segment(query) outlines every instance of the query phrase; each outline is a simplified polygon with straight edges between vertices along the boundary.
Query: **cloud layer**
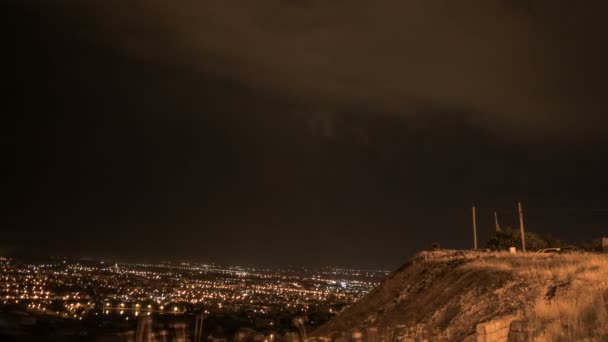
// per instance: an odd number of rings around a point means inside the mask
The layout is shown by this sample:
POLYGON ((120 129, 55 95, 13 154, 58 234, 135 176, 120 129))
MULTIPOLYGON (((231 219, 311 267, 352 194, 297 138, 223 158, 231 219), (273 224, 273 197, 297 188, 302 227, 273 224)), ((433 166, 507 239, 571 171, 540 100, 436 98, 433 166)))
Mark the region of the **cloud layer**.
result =
POLYGON ((581 4, 564 1, 534 0, 478 0, 458 1, 386 0, 374 1, 268 0, 252 2, 247 0, 168 1, 148 0, 127 5, 118 1, 98 3, 93 9, 95 21, 100 24, 108 42, 137 58, 156 59, 169 63, 178 63, 315 107, 376 112, 387 112, 403 115, 434 111, 467 113, 467 119, 503 133, 522 132, 526 135, 566 136, 602 133, 606 106, 603 96, 603 80, 607 75, 603 10, 608 7, 599 2, 581 4))

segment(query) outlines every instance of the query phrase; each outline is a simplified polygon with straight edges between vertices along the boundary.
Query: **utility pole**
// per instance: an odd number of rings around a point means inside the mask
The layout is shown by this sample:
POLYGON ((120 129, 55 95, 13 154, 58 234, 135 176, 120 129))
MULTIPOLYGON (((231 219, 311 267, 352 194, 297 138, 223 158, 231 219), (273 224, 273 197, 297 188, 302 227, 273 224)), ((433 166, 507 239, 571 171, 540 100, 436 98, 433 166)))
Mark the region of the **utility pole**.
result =
POLYGON ((501 230, 498 220, 497 212, 495 210, 494 212, 495 226, 496 232, 501 232, 501 230))
POLYGON ((472 214, 473 228, 474 248, 476 251, 478 247, 477 244, 477 232, 476 213, 476 208, 474 205, 472 208, 472 214))
POLYGON ((522 245, 522 249, 523 253, 526 253, 525 234, 524 222, 523 215, 523 210, 521 201, 519 201, 518 204, 519 217, 520 225, 521 241, 522 245))

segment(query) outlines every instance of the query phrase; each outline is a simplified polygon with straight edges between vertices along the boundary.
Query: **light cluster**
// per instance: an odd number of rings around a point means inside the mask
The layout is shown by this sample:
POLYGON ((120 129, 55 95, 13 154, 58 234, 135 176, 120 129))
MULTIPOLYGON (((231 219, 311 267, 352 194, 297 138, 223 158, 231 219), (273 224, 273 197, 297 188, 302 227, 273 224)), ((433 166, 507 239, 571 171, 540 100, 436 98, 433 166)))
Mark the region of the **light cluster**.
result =
POLYGON ((312 309, 333 314, 354 301, 377 285, 388 272, 338 269, 334 268, 311 269, 299 267, 273 269, 245 267, 222 267, 211 264, 177 263, 140 264, 126 263, 110 263, 102 261, 57 259, 41 264, 17 264, 4 257, 1 264, 0 285, 0 303, 7 305, 19 305, 32 312, 70 319, 82 319, 88 315, 101 315, 122 316, 126 320, 145 315, 168 314, 178 315, 194 311, 208 313, 243 312, 262 315, 280 312, 306 312, 312 309))

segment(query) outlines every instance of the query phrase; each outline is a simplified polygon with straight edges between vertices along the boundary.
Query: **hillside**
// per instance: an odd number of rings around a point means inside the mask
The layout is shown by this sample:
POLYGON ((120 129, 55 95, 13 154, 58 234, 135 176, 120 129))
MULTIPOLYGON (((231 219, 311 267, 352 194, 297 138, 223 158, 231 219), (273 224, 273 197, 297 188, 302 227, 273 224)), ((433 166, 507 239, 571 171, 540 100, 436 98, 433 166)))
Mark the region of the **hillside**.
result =
POLYGON ((537 341, 572 341, 584 339, 591 341, 608 341, 608 318, 606 304, 608 300, 608 256, 595 254, 545 254, 531 253, 515 256, 504 253, 461 251, 420 252, 392 274, 377 288, 329 322, 312 333, 313 338, 335 340, 341 337, 350 337, 356 331, 361 331, 364 340, 374 340, 381 337, 387 340, 416 338, 434 341, 451 341, 474 340, 477 324, 505 317, 515 317, 529 324, 537 341))

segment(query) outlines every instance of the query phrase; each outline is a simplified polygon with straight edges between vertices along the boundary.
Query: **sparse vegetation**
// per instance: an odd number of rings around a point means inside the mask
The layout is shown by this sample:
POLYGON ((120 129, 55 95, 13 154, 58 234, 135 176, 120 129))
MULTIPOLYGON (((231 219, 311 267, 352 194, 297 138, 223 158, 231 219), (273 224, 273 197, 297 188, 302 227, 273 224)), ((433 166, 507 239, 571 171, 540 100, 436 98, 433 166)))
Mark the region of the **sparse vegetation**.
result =
MULTIPOLYGON (((497 232, 490 238, 486 244, 487 247, 493 250, 502 251, 508 250, 509 247, 514 246, 518 248, 521 246, 521 240, 520 231, 509 227, 499 232, 497 232)), ((526 247, 528 251, 535 251, 546 248, 561 247, 563 243, 557 239, 550 236, 531 232, 525 232, 526 247)))
POLYGON ((530 286, 538 289, 538 295, 534 303, 522 311, 522 315, 531 323, 535 333, 535 340, 540 342, 549 341, 608 341, 608 255, 592 253, 576 253, 564 255, 531 253, 511 256, 506 253, 492 253, 491 257, 482 258, 473 262, 468 266, 490 269, 498 269, 511 272, 530 281, 530 286))
POLYGON ((539 342, 560 341, 608 341, 608 255, 595 253, 544 254, 531 252, 526 254, 511 255, 507 252, 438 251, 419 253, 415 258, 393 274, 382 286, 318 331, 324 335, 336 336, 341 331, 376 327, 382 331, 389 329, 407 337, 407 327, 416 327, 425 331, 436 341, 462 340, 474 336, 476 324, 511 315, 518 317, 529 324, 532 329, 534 340, 539 342))

